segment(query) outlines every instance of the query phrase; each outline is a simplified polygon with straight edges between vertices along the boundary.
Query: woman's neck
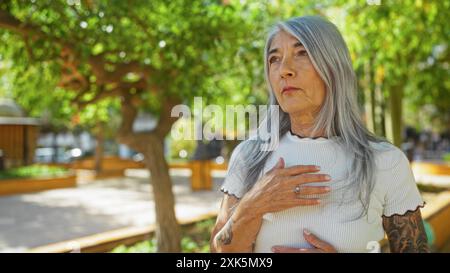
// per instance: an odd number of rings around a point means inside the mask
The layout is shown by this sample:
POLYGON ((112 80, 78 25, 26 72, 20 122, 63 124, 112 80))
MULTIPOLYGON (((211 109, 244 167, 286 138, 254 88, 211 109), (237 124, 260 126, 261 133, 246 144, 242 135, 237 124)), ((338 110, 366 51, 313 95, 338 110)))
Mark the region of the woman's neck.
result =
POLYGON ((314 133, 313 132, 315 117, 311 114, 303 114, 299 115, 289 115, 291 123, 291 133, 292 133, 300 137, 315 138, 322 137, 326 137, 325 134, 324 130, 322 129, 314 133))

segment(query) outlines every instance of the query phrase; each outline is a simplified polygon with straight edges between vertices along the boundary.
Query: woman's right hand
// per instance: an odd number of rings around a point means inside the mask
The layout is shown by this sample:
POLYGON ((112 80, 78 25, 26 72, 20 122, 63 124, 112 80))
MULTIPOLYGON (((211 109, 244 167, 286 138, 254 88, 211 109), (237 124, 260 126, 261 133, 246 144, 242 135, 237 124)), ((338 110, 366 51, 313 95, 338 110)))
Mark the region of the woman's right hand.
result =
POLYGON ((305 184, 316 182, 328 182, 331 178, 325 174, 315 174, 321 169, 317 166, 311 165, 297 165, 285 168, 284 158, 280 158, 276 165, 269 171, 261 177, 242 199, 240 203, 245 203, 245 207, 250 208, 256 216, 261 217, 266 213, 276 212, 298 206, 305 206, 316 205, 320 203, 320 198, 308 198, 307 195, 325 194, 329 192, 330 188, 326 186, 309 186, 305 184), (296 187, 299 187, 299 191, 295 192, 296 187))
POLYGON ((303 166, 299 165, 285 168, 284 160, 281 158, 273 169, 268 172, 256 182, 254 186, 239 200, 231 196, 225 196, 221 208, 218 219, 213 231, 211 243, 211 250, 214 252, 251 252, 253 248, 253 244, 262 224, 262 216, 266 213, 275 212, 298 206, 302 206, 315 205, 319 203, 319 199, 307 198, 308 195, 315 194, 323 194, 328 192, 327 187, 321 186, 307 186, 304 184, 315 182, 325 182, 330 180, 325 174, 314 174, 320 170, 315 166, 303 166), (298 185, 302 189, 297 194, 293 191, 298 185), (234 208, 230 210, 230 205, 234 208))

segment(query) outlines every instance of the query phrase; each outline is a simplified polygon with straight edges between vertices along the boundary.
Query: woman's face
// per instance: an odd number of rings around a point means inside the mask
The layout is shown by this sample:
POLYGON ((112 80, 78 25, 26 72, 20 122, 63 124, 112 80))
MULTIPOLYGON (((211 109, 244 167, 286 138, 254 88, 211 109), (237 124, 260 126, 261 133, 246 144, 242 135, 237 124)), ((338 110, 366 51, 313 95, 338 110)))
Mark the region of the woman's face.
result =
POLYGON ((325 84, 315 69, 304 47, 295 37, 284 31, 280 31, 275 36, 269 48, 267 61, 269 74, 269 80, 275 96, 283 111, 289 114, 303 114, 315 116, 320 110, 325 98, 326 92, 325 84), (291 86, 293 89, 285 89, 291 86))

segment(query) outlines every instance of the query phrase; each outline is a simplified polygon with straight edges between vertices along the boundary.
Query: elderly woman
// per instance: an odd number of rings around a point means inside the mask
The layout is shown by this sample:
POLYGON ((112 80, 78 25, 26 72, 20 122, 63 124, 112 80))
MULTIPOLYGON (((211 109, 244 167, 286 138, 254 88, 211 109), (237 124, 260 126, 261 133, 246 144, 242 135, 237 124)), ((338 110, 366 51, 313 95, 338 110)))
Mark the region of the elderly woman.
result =
POLYGON ((265 72, 270 92, 270 105, 280 105, 279 118, 279 145, 271 151, 260 150, 261 139, 255 138, 244 141, 233 151, 227 176, 222 188, 224 195, 217 221, 211 235, 211 248, 213 252, 281 252, 300 253, 323 252, 371 252, 379 250, 378 243, 387 234, 391 252, 429 252, 420 209, 424 204, 416 185, 407 158, 400 150, 386 141, 371 134, 364 126, 359 114, 356 96, 356 79, 347 47, 336 26, 321 17, 305 16, 290 19, 277 25, 268 37, 265 50, 265 72))

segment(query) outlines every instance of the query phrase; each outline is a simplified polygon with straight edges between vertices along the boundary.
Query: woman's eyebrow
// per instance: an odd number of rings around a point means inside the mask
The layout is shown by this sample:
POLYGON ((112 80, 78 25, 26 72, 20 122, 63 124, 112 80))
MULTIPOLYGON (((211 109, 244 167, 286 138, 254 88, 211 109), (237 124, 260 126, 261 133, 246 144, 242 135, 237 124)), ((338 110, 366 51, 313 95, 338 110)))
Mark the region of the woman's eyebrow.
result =
MULTIPOLYGON (((273 48, 275 49, 271 49, 269 50, 267 55, 269 56, 270 54, 278 52, 278 48, 273 48)), ((299 47, 304 47, 302 43, 300 42, 296 42, 293 46, 294 48, 299 47)))
POLYGON ((304 47, 302 43, 300 42, 296 42, 293 46, 294 48, 297 47, 304 47))
POLYGON ((269 50, 267 55, 269 56, 270 55, 273 53, 274 53, 278 52, 278 48, 274 48, 274 49, 269 50))

